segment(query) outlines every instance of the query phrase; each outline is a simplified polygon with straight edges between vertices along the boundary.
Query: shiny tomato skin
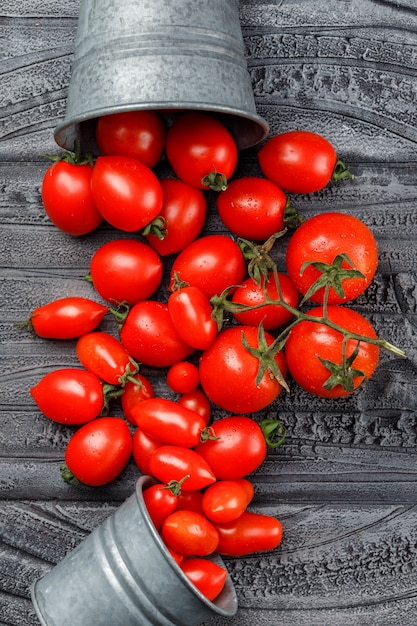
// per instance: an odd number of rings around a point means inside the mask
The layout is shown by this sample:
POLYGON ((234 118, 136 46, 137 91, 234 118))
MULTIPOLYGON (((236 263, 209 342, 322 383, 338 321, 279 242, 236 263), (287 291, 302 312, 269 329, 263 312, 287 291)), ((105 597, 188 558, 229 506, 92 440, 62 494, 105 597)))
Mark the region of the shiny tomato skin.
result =
POLYGON ((162 206, 163 198, 162 190, 159 180, 151 169, 136 159, 120 156, 99 156, 96 161, 91 181, 91 190, 96 207, 104 219, 112 226, 122 231, 131 232, 137 231, 143 228, 158 216, 162 206))
POLYGON ((154 167, 160 160, 165 146, 166 128, 163 119, 156 111, 148 110, 138 110, 121 112, 99 117, 96 128, 96 141, 101 152, 105 155, 121 155, 136 158, 150 168, 154 167))
POLYGON ((221 592, 224 587, 227 576, 227 570, 209 559, 196 557, 194 558, 188 557, 181 562, 180 567, 187 577, 200 592, 212 602, 221 592))
POLYGON ((202 506, 203 490, 196 490, 186 491, 182 490, 178 497, 177 502, 176 510, 192 510, 204 514, 202 506))
MULTIPOLYGON (((265 294, 265 288, 269 298, 275 301, 274 304, 269 304, 256 309, 233 313, 236 320, 243 325, 250 325, 258 327, 261 322, 265 330, 272 330, 284 325, 292 319, 293 314, 279 304, 280 297, 274 275, 271 271, 265 284, 265 280, 262 276, 259 286, 253 277, 249 277, 243 281, 239 287, 232 293, 231 301, 236 304, 240 304, 249 307, 256 306, 266 301, 265 294)), ((278 277, 282 294, 283 301, 295 309, 298 305, 299 301, 299 294, 297 290, 290 279, 286 274, 279 272, 278 277)))
POLYGON ((254 241, 265 241, 274 234, 283 230, 285 225, 284 220, 285 209, 287 204, 287 198, 284 192, 270 180, 260 177, 248 176, 233 180, 228 185, 227 189, 219 193, 216 200, 217 210, 224 225, 235 235, 254 241))
MULTIPOLYGON (((208 350, 203 353, 200 359, 200 380, 203 391, 211 401, 224 410, 235 413, 252 413, 261 410, 273 402, 282 390, 282 386, 269 369, 265 372, 259 384, 256 383, 259 366, 259 359, 250 353, 242 343, 242 332, 251 348, 259 348, 258 335, 258 329, 253 326, 231 326, 222 330, 208 350)), ((285 355, 281 350, 274 358, 284 378, 286 374, 285 355)), ((266 331, 265 336, 268 346, 273 342, 273 337, 266 331)))
POLYGON ((177 497, 164 483, 155 483, 143 491, 143 499, 148 513, 156 529, 160 531, 162 527, 163 523, 167 516, 171 514, 176 509, 177 503, 177 497))
POLYGON ((213 172, 223 174, 227 180, 234 172, 237 162, 237 148, 233 137, 224 125, 212 115, 203 112, 191 111, 179 116, 168 130, 166 142, 166 152, 168 160, 177 176, 186 183, 197 188, 203 189, 207 188, 202 182, 203 178, 213 172))
POLYGON ((68 443, 65 453, 65 462, 68 468, 79 481, 90 486, 100 486, 108 483, 115 479, 125 468, 130 458, 132 450, 132 436, 125 420, 115 417, 101 417, 81 426, 72 436, 68 443))
POLYGON ((76 353, 80 362, 87 370, 92 372, 105 382, 113 385, 117 385, 121 384, 128 370, 132 365, 130 355, 120 341, 108 333, 95 331, 84 335, 78 339, 76 346, 76 353))
POLYGON ((181 481, 186 476, 190 476, 182 484, 182 491, 188 491, 201 489, 216 481, 216 477, 208 464, 202 456, 192 449, 176 445, 164 445, 155 450, 150 459, 150 464, 151 474, 156 478, 162 482, 167 483, 171 480, 181 481))
POLYGON ((168 298, 168 309, 175 329, 185 342, 197 349, 204 350, 208 348, 213 342, 217 334, 217 322, 212 318, 213 309, 208 298, 200 288, 191 285, 175 289, 168 298))
POLYGON ((159 214, 165 221, 166 235, 161 239, 156 235, 151 233, 146 236, 148 243, 162 256, 168 255, 180 252, 200 234, 205 223, 207 212, 207 201, 203 191, 176 179, 162 179, 160 182, 163 194, 163 204, 159 214))
MULTIPOLYGON (((301 224, 293 234, 288 243, 286 254, 286 260, 287 272, 296 288, 304 295, 310 286, 321 274, 319 270, 311 266, 306 267, 301 274, 302 265, 307 262, 322 262, 331 264, 337 255, 346 253, 354 267, 344 261, 342 267, 348 269, 354 269, 360 271, 365 278, 347 278, 342 281, 345 297, 340 297, 331 287, 328 298, 328 304, 339 304, 350 301, 356 298, 368 288, 374 277, 378 264, 378 252, 376 240, 373 234, 366 224, 353 215, 331 212, 327 212, 315 215, 301 224)), ((311 302, 323 303, 324 287, 310 297, 311 302)))
MULTIPOLYGON (((339 331, 329 328, 326 324, 301 320, 291 331, 286 343, 285 352, 289 371, 294 379, 303 389, 316 396, 324 398, 337 398, 346 396, 352 393, 343 389, 341 384, 327 391, 323 385, 330 375, 329 370, 320 361, 318 357, 340 364, 342 363, 342 348, 343 336, 339 331)), ((347 330, 372 338, 376 338, 375 330, 367 319, 357 312, 350 308, 333 305, 328 305, 327 312, 329 319, 347 330)), ((379 358, 379 350, 378 346, 362 341, 360 345, 359 352, 353 363, 353 368, 362 371, 368 379, 372 376, 377 366, 379 358)), ((349 339, 346 348, 346 356, 349 357, 355 349, 357 344, 357 340, 349 339)), ((308 311, 307 315, 321 318, 323 314, 323 307, 319 306, 308 311)), ((364 377, 358 377, 353 380, 355 389, 364 381, 364 377)))
POLYGON ((87 298, 75 296, 71 296, 62 298, 52 301, 33 310, 30 317, 29 324, 32 329, 39 337, 53 339, 63 339, 63 340, 76 338, 94 330, 100 323, 105 315, 109 311, 108 307, 87 298))
POLYGON ((230 557, 238 557, 259 552, 274 550, 281 543, 282 537, 282 525, 279 520, 271 516, 253 512, 245 511, 241 516, 231 522, 219 523, 215 523, 215 527, 219 533, 219 542, 217 550, 220 555, 230 557))
POLYGON ((176 393, 182 394, 192 392, 199 386, 199 374, 198 367, 189 361, 179 361, 170 367, 167 373, 167 382, 169 387, 176 393))
POLYGON ((246 275, 246 265, 241 251, 238 245, 230 236, 221 235, 208 235, 195 240, 179 253, 172 264, 170 289, 172 290, 176 273, 181 280, 200 289, 209 299, 215 295, 220 295, 227 287, 240 284, 246 275))
POLYGON ((151 475, 150 463, 150 459, 154 451, 159 447, 163 446, 164 444, 153 437, 149 436, 138 428, 136 428, 133 435, 133 450, 132 450, 134 461, 141 472, 145 475, 151 475))
POLYGON ((177 552, 185 556, 205 556, 213 553, 216 549, 218 542, 218 534, 213 524, 203 515, 195 511, 185 510, 175 511, 166 517, 162 525, 161 536, 165 543, 177 552))
POLYGON ((208 486, 203 495, 202 504, 204 514, 210 521, 223 523, 237 519, 246 509, 248 501, 247 491, 238 481, 228 480, 220 480, 208 486))
POLYGON ((168 367, 177 362, 185 359, 193 353, 194 349, 182 340, 173 326, 166 303, 153 300, 147 300, 136 303, 130 310, 120 333, 121 341, 133 358, 144 364, 155 367, 168 367))
POLYGON ((160 285, 163 271, 163 265, 159 255, 148 245, 135 239, 117 239, 105 243, 96 250, 92 257, 90 264, 90 275, 94 287, 103 299, 114 304, 125 302, 132 305, 141 300, 148 299, 160 285))
POLYGON ((53 224, 59 229, 67 234, 74 236, 81 236, 93 231, 99 226, 103 219, 101 214, 96 207, 91 191, 91 182, 93 167, 89 164, 74 164, 61 160, 52 164, 47 170, 43 178, 41 191, 43 204, 46 213, 53 224))
POLYGON ((193 391, 182 394, 178 400, 178 403, 183 406, 197 412, 204 418, 206 425, 209 423, 211 415, 211 408, 210 403, 206 395, 202 391, 202 390, 198 388, 193 391))
POLYGON ((39 408, 46 417, 56 422, 69 425, 76 425, 86 423, 100 415, 104 405, 103 384, 99 378, 89 371, 74 368, 63 368, 48 372, 35 386, 30 389, 30 393, 39 408))
POLYGON ((149 379, 138 372, 133 378, 136 382, 132 380, 128 380, 124 387, 123 393, 121 396, 121 404, 124 415, 128 422, 136 426, 136 423, 133 411, 137 404, 147 399, 154 397, 155 393, 152 384, 149 379))
POLYGON ((317 192, 326 186, 331 180, 337 161, 336 151, 330 142, 322 136, 313 132, 302 130, 295 130, 276 135, 267 140, 258 153, 258 161, 263 174, 282 189, 292 193, 307 194, 317 192))
POLYGON ((201 442, 195 447, 195 451, 205 460, 218 480, 237 480, 243 478, 257 469, 265 460, 267 452, 267 447, 264 435, 258 423, 248 416, 228 416, 214 422, 212 428, 217 439, 211 439, 201 442))

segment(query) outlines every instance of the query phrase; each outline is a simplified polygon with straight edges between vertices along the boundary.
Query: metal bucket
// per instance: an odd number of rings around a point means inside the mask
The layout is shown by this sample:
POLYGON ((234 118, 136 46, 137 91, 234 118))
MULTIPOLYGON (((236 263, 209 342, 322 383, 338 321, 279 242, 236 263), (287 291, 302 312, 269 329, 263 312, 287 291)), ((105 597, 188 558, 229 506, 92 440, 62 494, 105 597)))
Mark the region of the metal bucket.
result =
POLYGON ((238 12, 238 0, 122 0, 81 0, 77 34, 65 119, 55 130, 55 140, 59 146, 73 151, 75 141, 80 140, 83 149, 98 153, 94 137, 97 117, 118 112, 147 109, 171 113, 182 110, 199 110, 218 114, 232 133, 239 149, 247 148, 260 142, 268 133, 268 123, 257 115, 250 77, 248 73, 238 12))
MULTIPOLYGON (((111 626, 195 626, 217 615, 229 617, 237 612, 237 598, 229 575, 222 593, 212 602, 199 592, 183 573, 169 553, 149 517, 142 496, 142 490, 154 482, 150 476, 144 476, 137 481, 136 492, 109 518, 46 575, 31 587, 31 598, 42 626, 71 626, 78 625, 111 626)), ((220 565, 225 565, 217 555, 213 559, 220 565)))

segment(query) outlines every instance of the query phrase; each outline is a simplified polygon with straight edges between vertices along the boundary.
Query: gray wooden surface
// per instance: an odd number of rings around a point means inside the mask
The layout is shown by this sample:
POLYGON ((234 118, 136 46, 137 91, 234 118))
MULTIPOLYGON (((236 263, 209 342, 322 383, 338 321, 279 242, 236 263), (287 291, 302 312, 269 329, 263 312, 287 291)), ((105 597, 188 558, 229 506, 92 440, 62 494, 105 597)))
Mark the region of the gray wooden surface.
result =
MULTIPOLYGON (((356 175, 354 180, 331 186, 316 196, 297 199, 297 206, 306 216, 322 210, 345 210, 362 218, 373 230, 379 243, 380 265, 374 284, 354 305, 374 323, 379 334, 405 349, 409 358, 403 362, 383 353, 375 378, 349 399, 333 402, 311 398, 294 386, 270 410, 279 414, 290 433, 283 448, 272 454, 253 478, 256 486, 255 509, 277 515, 284 524, 284 539, 279 549, 267 556, 231 559, 227 563, 237 589, 240 609, 234 619, 213 621, 219 626, 276 626, 415 625, 417 605, 416 429, 417 291, 417 9, 415 0, 241 0, 240 12, 248 62, 259 113, 269 121, 272 133, 296 127, 316 130, 329 138, 356 175)), ((91 295, 91 288, 83 279, 95 248, 116 235, 105 225, 93 234, 76 240, 59 232, 46 219, 38 192, 48 163, 40 154, 57 152, 52 131, 64 114, 79 0, 2 0, 0 11, 0 187, 1 191, 0 388, 0 623, 9 626, 34 626, 38 624, 28 594, 29 585, 57 562, 132 492, 138 473, 133 463, 115 483, 99 489, 73 489, 62 482, 58 470, 71 430, 48 422, 36 409, 27 391, 43 374, 57 367, 76 364, 73 342, 62 343, 31 338, 15 326, 36 306, 63 295, 91 295)), ((256 172, 256 151, 243 154, 239 172, 256 172)), ((156 370, 147 371, 159 392, 164 392, 164 383, 156 370)), ((207 222, 206 232, 219 231, 214 212, 207 222)), ((277 263, 282 266, 283 251, 276 249, 277 263)), ((114 331, 111 321, 102 327, 114 331)))

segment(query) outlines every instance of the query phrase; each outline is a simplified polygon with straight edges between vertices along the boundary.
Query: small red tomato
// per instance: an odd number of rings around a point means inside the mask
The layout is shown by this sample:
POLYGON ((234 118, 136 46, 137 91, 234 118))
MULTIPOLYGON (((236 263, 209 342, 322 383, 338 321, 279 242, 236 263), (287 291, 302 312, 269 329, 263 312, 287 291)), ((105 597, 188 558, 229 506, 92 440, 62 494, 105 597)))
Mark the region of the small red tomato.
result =
POLYGON ((202 290, 198 287, 189 285, 190 286, 182 286, 172 292, 168 299, 168 308, 174 327, 182 339, 187 343, 193 347, 200 350, 206 350, 213 342, 217 334, 217 322, 212 318, 213 309, 208 298, 202 290))
POLYGON ((207 397, 201 390, 197 388, 193 391, 183 394, 178 400, 178 404, 183 406, 198 413, 204 418, 206 425, 209 423, 211 415, 211 408, 210 403, 207 397))
POLYGON ((199 381, 199 372, 197 366, 190 362, 186 361, 181 361, 172 365, 167 372, 167 382, 169 386, 174 392, 182 394, 194 391, 198 387, 199 381))
POLYGON ((144 376, 138 373, 129 379, 125 385, 123 393, 121 396, 121 404, 124 416, 132 425, 137 425, 132 411, 137 404, 147 399, 154 397, 154 391, 151 382, 144 376))
POLYGON ((71 339, 79 337, 94 330, 102 320, 104 316, 108 311, 108 307, 86 298, 74 296, 62 298, 52 301, 33 310, 28 321, 28 326, 39 336, 43 338, 58 339, 71 339))
POLYGON ((135 367, 129 354, 125 347, 113 336, 105 332, 93 332, 84 335, 78 339, 76 346, 76 351, 78 358, 84 367, 95 374, 101 379, 110 384, 115 385, 125 385, 127 375, 136 374, 135 367))
POLYGON ((182 510, 175 511, 166 517, 163 523, 161 532, 162 538, 166 544, 172 548, 177 552, 185 556, 203 556, 211 554, 216 550, 218 542, 218 534, 213 524, 206 517, 195 511, 182 510))
POLYGON ((248 501, 247 491, 238 481, 228 480, 220 480, 213 484, 208 486, 203 495, 202 504, 204 515, 213 522, 228 522, 237 519, 246 509, 248 501))
POLYGON ((186 491, 182 490, 178 497, 177 502, 176 510, 192 510, 203 514, 202 502, 203 494, 201 490, 186 491))
POLYGON ((212 601, 220 594, 224 587, 227 576, 227 570, 216 563, 204 558, 187 558, 182 561, 180 566, 182 570, 187 577, 202 594, 212 601))
POLYGON ((175 445, 165 445, 157 448, 152 455, 149 463, 151 472, 149 473, 162 482, 167 483, 171 480, 181 481, 186 476, 190 476, 182 484, 182 490, 186 491, 201 489, 216 481, 216 477, 207 462, 203 459, 201 455, 189 448, 175 445))
POLYGON ((152 474, 150 466, 150 459, 154 451, 158 448, 164 445, 163 443, 145 433, 138 428, 135 429, 133 436, 133 457, 136 464, 140 471, 145 475, 150 475, 152 474))
POLYGON ((219 535, 219 543, 217 549, 218 553, 224 556, 233 557, 237 557, 259 552, 269 551, 274 549, 281 543, 282 537, 282 525, 280 521, 272 516, 246 511, 242 515, 235 520, 223 523, 214 523, 219 535))
POLYGON ((171 514, 176 509, 177 501, 177 495, 175 495, 170 487, 161 483, 156 483, 143 491, 143 499, 148 513, 156 529, 160 531, 163 523, 167 516, 171 514))

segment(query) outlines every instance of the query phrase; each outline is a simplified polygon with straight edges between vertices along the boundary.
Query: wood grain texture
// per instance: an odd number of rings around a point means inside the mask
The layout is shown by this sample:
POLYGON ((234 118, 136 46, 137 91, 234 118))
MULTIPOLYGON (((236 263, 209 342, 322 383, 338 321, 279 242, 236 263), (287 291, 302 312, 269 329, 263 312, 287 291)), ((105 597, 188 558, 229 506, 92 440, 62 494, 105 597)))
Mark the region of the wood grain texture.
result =
MULTIPOLYGON (((271 554, 226 560, 240 600, 238 614, 232 620, 215 619, 210 623, 217 626, 341 626, 414 625, 417 606, 417 518, 416 513, 417 381, 417 10, 414 0, 241 0, 239 9, 248 64, 259 113, 269 121, 272 133, 297 127, 314 130, 328 137, 355 174, 354 180, 333 184, 318 194, 297 198, 296 205, 306 217, 324 209, 351 212, 367 222, 377 237, 380 262, 374 283, 354 306, 371 320, 380 336, 406 349, 407 361, 383 353, 375 377, 355 395, 334 403, 310 397, 290 381, 290 391, 254 418, 278 414, 289 430, 286 442, 253 476, 255 490, 254 509, 278 516, 284 525, 284 540, 279 548, 271 554)), ((116 482, 99 489, 71 488, 62 482, 58 469, 72 430, 47 421, 34 406, 28 390, 43 374, 57 367, 76 365, 75 342, 46 341, 29 335, 15 324, 26 320, 32 308, 63 295, 92 295, 92 287, 84 280, 92 253, 101 243, 122 235, 104 224, 93 234, 76 240, 57 231, 46 218, 39 191, 48 162, 42 155, 57 152, 52 131, 64 115, 79 5, 78 0, 3 0, 0 10, 0 368, 0 623, 9 626, 36 626, 38 622, 28 595, 31 583, 47 572, 132 493, 138 472, 133 462, 116 482)), ((243 152, 237 175, 259 173, 255 149, 243 152)), ((225 232, 216 215, 213 196, 209 196, 210 211, 204 233, 225 232)), ((164 377, 157 369, 144 368, 158 393, 169 394, 164 377)), ((285 241, 273 251, 279 268, 284 268, 285 241)), ((117 332, 113 320, 104 320, 102 329, 117 332)), ((167 298, 165 279, 157 297, 167 298)), ((122 414, 117 402, 113 407, 114 415, 122 414)))

